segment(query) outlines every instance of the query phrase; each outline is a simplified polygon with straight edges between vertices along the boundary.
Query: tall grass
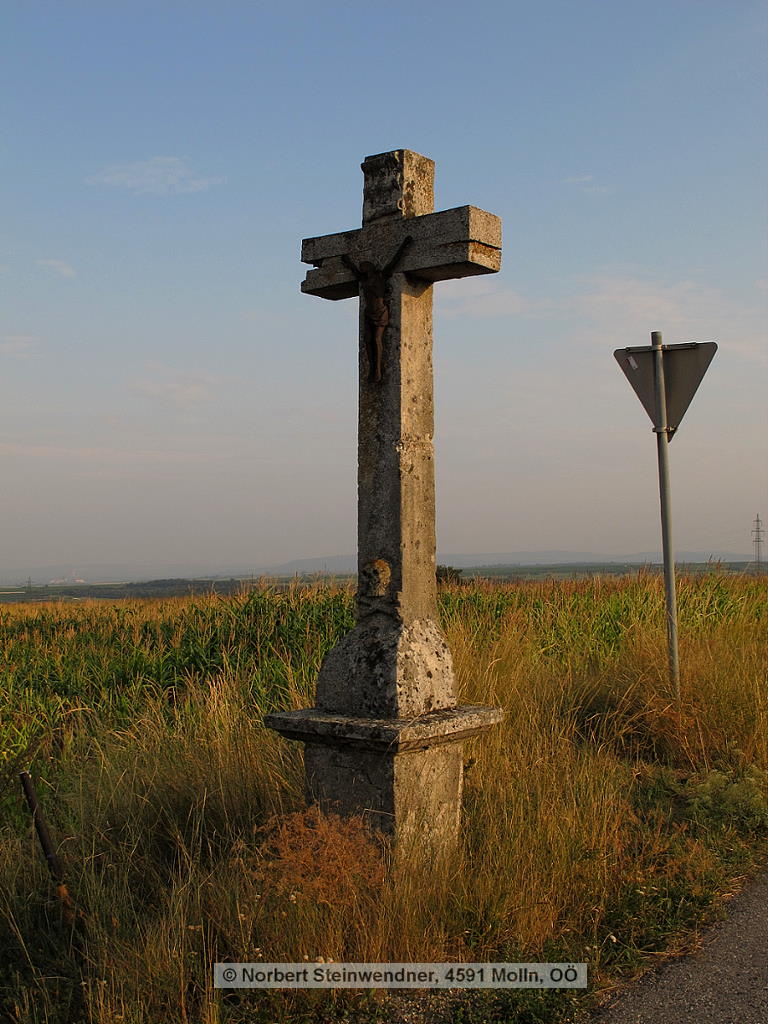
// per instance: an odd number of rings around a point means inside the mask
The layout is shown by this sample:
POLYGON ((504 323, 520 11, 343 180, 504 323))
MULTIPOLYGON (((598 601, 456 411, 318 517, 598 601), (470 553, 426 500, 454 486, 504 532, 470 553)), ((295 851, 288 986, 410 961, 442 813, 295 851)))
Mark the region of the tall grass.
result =
POLYGON ((321 656, 353 622, 350 591, 317 587, 222 598, 0 609, 0 628, 4 637, 0 729, 5 759, 4 825, 0 837, 0 1010, 15 1024, 129 1021, 144 1024, 330 1019, 351 1001, 324 994, 220 993, 211 989, 213 960, 464 960, 587 959, 596 978, 634 963, 699 922, 729 875, 744 869, 759 850, 768 822, 768 701, 765 588, 746 578, 706 577, 679 581, 683 703, 675 705, 666 679, 663 590, 654 576, 622 579, 445 588, 440 607, 463 701, 503 705, 505 723, 467 745, 462 848, 440 865, 391 854, 356 821, 341 822, 304 809, 301 749, 262 727, 262 715, 273 708, 309 706, 321 656), (31 829, 15 796, 13 772, 30 759, 83 917, 74 932, 59 915, 31 829))

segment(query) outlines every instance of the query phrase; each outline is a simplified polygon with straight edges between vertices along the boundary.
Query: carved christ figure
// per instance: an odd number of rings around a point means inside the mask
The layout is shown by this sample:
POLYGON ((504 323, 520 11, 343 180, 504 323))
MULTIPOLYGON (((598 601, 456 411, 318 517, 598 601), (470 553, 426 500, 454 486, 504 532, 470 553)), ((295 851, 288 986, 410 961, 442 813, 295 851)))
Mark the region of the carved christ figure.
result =
POLYGON ((413 236, 407 236, 387 264, 380 271, 371 261, 361 261, 358 267, 346 254, 341 257, 343 262, 351 271, 357 280, 361 283, 365 306, 365 342, 370 365, 369 382, 378 383, 382 378, 383 346, 384 335, 390 319, 387 291, 387 283, 406 249, 413 243, 413 236))

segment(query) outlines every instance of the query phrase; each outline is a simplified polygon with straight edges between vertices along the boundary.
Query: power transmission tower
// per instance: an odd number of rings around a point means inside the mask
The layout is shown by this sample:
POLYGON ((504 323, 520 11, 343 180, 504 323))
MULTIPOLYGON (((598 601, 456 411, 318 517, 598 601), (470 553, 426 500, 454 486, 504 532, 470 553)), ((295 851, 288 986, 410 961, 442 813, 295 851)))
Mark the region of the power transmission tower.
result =
POLYGON ((765 534, 759 514, 754 519, 754 526, 752 533, 754 539, 755 553, 755 570, 757 575, 762 574, 762 547, 763 539, 765 534))

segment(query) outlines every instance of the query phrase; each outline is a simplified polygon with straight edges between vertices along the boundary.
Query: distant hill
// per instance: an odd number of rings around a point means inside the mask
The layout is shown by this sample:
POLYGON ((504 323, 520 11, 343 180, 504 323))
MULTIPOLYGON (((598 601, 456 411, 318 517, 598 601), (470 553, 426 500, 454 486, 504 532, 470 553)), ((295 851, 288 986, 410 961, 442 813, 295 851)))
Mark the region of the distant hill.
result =
MULTIPOLYGON (((474 553, 438 553, 437 563, 462 568, 489 566, 517 566, 587 564, 634 564, 661 563, 662 555, 660 551, 610 555, 559 550, 547 550, 534 552, 474 553)), ((265 572, 278 576, 319 573, 326 574, 344 574, 357 572, 356 557, 349 555, 337 555, 323 558, 302 558, 268 567, 265 572)), ((705 563, 711 560, 726 562, 748 562, 751 556, 729 552, 682 551, 674 553, 676 562, 705 563)))
MULTIPOLYGON (((24 571, 4 570, 0 564, 0 585, 24 585, 29 577, 35 585, 46 585, 51 581, 69 577, 73 570, 88 583, 137 582, 161 578, 202 579, 225 579, 255 576, 344 575, 357 572, 356 556, 347 554, 300 558, 278 564, 252 565, 246 563, 214 566, 190 562, 169 564, 147 563, 54 564, 31 566, 24 571)), ((662 562, 661 552, 657 551, 610 555, 560 550, 491 553, 438 553, 437 563, 462 568, 500 567, 583 564, 598 565, 615 563, 637 565, 662 562)), ((726 562, 750 562, 752 556, 730 552, 676 551, 676 563, 705 563, 711 560, 726 562)))
POLYGON ((357 560, 355 555, 335 555, 333 556, 294 559, 288 562, 268 566, 260 571, 265 574, 279 576, 291 576, 297 574, 348 574, 357 572, 357 560))

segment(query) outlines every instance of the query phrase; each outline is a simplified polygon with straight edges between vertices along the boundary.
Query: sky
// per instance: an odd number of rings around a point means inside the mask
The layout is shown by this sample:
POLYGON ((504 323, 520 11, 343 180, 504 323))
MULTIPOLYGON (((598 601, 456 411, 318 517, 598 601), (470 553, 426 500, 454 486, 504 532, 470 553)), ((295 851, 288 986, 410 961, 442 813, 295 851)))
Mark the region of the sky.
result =
POLYGON ((356 547, 357 303, 301 295, 300 239, 360 226, 363 157, 402 147, 436 160, 436 210, 471 204, 501 216, 505 230, 501 273, 435 285, 437 554, 564 549, 610 555, 660 549, 656 445, 650 422, 611 354, 618 347, 648 345, 654 329, 669 343, 715 340, 720 347, 671 446, 675 546, 681 550, 750 552, 753 517, 768 519, 768 255, 766 235, 768 9, 761 0, 536 0, 342 2, 5 0, 0 37, 2 176, 0 231, 0 581, 58 564, 97 578, 115 565, 158 576, 174 569, 250 571, 296 558, 353 553, 356 547))

